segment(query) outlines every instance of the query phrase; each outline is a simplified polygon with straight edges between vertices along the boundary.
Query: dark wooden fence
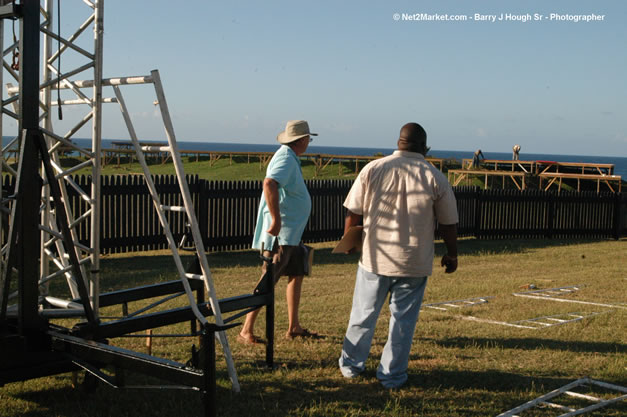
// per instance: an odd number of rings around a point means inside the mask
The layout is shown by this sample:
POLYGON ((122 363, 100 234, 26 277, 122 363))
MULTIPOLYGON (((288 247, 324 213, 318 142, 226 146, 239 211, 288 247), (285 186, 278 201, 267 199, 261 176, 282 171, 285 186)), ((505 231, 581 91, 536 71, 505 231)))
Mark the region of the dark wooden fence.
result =
MULTIPOLYGON (((622 194, 585 192, 549 192, 538 190, 484 190, 474 187, 455 187, 460 220, 458 230, 460 236, 474 236, 481 239, 538 238, 619 238, 627 233, 627 199, 622 194)), ((208 181, 189 176, 188 183, 207 250, 216 251, 248 249, 252 241, 261 191, 261 181, 208 181)), ((102 177, 101 249, 103 253, 153 250, 167 248, 167 243, 142 175, 102 177)), ((345 212, 342 203, 352 184, 351 180, 312 180, 306 182, 312 197, 312 212, 303 239, 308 242, 335 241, 342 236, 345 212)), ((164 205, 183 205, 175 176, 156 176, 154 182, 164 205)), ((176 240, 180 243, 188 232, 184 214, 168 211, 167 218, 176 240)), ((71 207, 77 218, 88 209, 87 204, 69 187, 71 207)), ((83 224, 78 229, 80 242, 89 243, 89 224, 83 224)), ((6 195, 11 194, 14 186, 12 177, 5 177, 3 188, 6 195)), ((91 178, 84 176, 73 178, 84 189, 89 189, 91 178)))
POLYGON ((458 234, 483 239, 537 238, 619 238, 627 232, 627 197, 619 193, 571 192, 559 192, 536 190, 483 190, 476 187, 456 187, 455 190, 460 218, 458 234))

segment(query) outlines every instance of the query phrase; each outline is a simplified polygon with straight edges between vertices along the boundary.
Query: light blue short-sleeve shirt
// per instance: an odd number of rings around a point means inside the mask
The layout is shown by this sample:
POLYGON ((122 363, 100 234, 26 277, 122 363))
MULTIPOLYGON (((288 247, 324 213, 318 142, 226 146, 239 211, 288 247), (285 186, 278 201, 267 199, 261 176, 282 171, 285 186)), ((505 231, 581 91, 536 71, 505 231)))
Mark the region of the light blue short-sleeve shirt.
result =
MULTIPOLYGON (((281 216, 281 229, 278 237, 279 245, 299 245, 311 211, 311 199, 303 178, 299 158, 289 146, 282 145, 273 156, 266 171, 266 178, 270 178, 278 182, 279 208, 281 216)), ((266 232, 272 221, 265 197, 262 192, 252 247, 260 250, 263 242, 265 250, 271 250, 275 238, 266 232)))

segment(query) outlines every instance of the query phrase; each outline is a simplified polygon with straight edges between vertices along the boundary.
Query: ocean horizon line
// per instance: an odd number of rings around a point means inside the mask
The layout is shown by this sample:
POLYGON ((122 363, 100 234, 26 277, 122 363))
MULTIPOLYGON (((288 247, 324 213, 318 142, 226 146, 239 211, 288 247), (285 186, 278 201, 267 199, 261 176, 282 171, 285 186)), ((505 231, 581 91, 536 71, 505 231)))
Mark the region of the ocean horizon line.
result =
MULTIPOLYGON (((212 145, 217 145, 221 147, 228 146, 243 147, 241 146, 278 148, 281 144, 277 143, 226 142, 218 141, 192 140, 177 140, 177 145, 199 144, 202 148, 194 149, 187 148, 183 150, 203 151, 203 148, 212 145)), ((365 151, 379 152, 383 150, 391 152, 397 149, 394 147, 352 146, 344 146, 317 144, 314 140, 308 149, 330 148, 339 149, 359 149, 365 151)), ((563 157, 567 156, 589 158, 594 157, 627 159, 627 154, 626 156, 587 154, 588 155, 565 153, 539 152, 525 152, 523 148, 521 155, 542 155, 563 157)), ((470 153, 472 155, 476 149, 469 150, 459 149, 455 150, 451 149, 436 149, 432 147, 430 151, 441 153, 443 152, 460 153, 470 153)), ((73 138, 79 146, 86 147, 85 145, 91 145, 91 138, 73 138)), ((105 143, 111 144, 113 142, 131 142, 131 139, 125 139, 107 138, 101 140, 105 143)), ((507 154, 511 155, 511 151, 492 151, 488 148, 482 149, 482 153, 507 154)), ((164 139, 159 139, 141 140, 141 142, 150 142, 161 143, 166 141, 165 137, 164 139)), ((13 137, 3 136, 3 144, 6 139, 13 139, 13 137)), ((342 156, 342 153, 337 154, 342 156)))
MULTIPOLYGON (((266 146, 279 148, 280 144, 278 142, 272 143, 260 142, 256 143, 244 142, 230 142, 216 141, 216 142, 200 140, 177 140, 177 145, 182 143, 189 144, 193 143, 204 144, 226 145, 245 146, 266 146)), ((314 139, 309 148, 326 148, 353 149, 373 150, 375 151, 384 150, 395 151, 396 147, 356 146, 344 146, 320 144, 314 139)), ((622 158, 627 159, 627 155, 623 156, 599 155, 587 154, 589 155, 561 153, 541 152, 526 152, 530 155, 545 155, 564 156, 583 157, 622 158)), ((476 149, 468 150, 437 149, 431 148, 430 151, 442 152, 469 153, 472 155, 476 149)), ((492 151, 481 148, 483 152, 502 154, 510 154, 511 156, 512 151, 492 151)), ((163 142, 167 140, 165 138, 161 140, 142 140, 142 142, 163 142)), ((130 142, 130 139, 102 139, 110 141, 126 141, 130 142)), ((81 138, 80 139, 90 140, 92 139, 81 138)), ((523 149, 521 155, 525 153, 523 149)), ((195 150, 203 150, 201 149, 192 149, 195 150)))
MULTIPOLYGON (((605 163, 614 165, 614 174, 627 179, 627 157, 607 156, 573 155, 524 152, 524 150, 520 152, 520 161, 548 161, 582 163, 605 163)), ((239 152, 274 152, 281 145, 277 143, 252 143, 214 142, 184 141, 177 140, 177 144, 180 151, 192 151, 239 152)), ((357 156, 373 156, 377 154, 389 155, 396 149, 391 147, 369 147, 335 146, 318 145, 314 139, 306 152, 308 154, 323 154, 357 156)), ((464 159, 473 158, 474 151, 458 151, 431 149, 428 155, 438 158, 449 159, 454 159, 460 162, 464 159)), ((485 159, 512 160, 512 152, 493 152, 488 149, 482 149, 485 159)), ((103 143, 117 142, 122 140, 115 140, 103 139, 103 143)), ((87 146, 91 146, 91 139, 86 139, 87 146)), ((80 140, 76 138, 76 143, 81 147, 80 140)), ((147 140, 141 142, 152 142, 147 140)), ((164 142, 162 140, 153 142, 164 142)))
MULTIPOLYGON (((585 155, 576 155, 526 152, 522 149, 519 159, 523 161, 548 161, 582 163, 605 163, 614 165, 614 174, 627 179, 627 156, 585 155)), ((225 142, 191 141, 185 141, 177 140, 179 151, 251 152, 274 152, 281 145, 278 143, 247 143, 225 142)), ((306 153, 311 154, 323 154, 357 156, 389 155, 396 149, 392 147, 367 147, 318 145, 315 140, 309 147, 306 153)), ((453 159, 459 161, 472 158, 475 150, 452 150, 430 149, 429 156, 446 159, 453 159)), ((491 151, 487 149, 482 149, 485 159, 512 160, 512 152, 491 151)), ((74 143, 81 148, 91 149, 91 138, 73 138, 74 143)), ((131 142, 130 139, 102 139, 102 148, 113 148, 113 142, 131 142)), ((142 140, 142 142, 165 142, 165 139, 159 140, 142 140)), ((3 137, 3 142, 12 139, 11 137, 3 137)))
MULTIPOLYGON (((357 146, 318 145, 314 141, 308 148, 328 148, 351 149, 357 149, 372 150, 376 151, 380 149, 384 149, 392 151, 397 149, 393 147, 379 147, 357 146)), ((582 157, 587 158, 591 157, 612 158, 620 158, 627 159, 627 155, 623 156, 597 155, 564 154, 537 152, 528 152, 527 155, 544 155, 565 156, 582 157)), ((208 143, 230 145, 228 144, 243 145, 255 145, 280 146, 280 144, 254 144, 242 142, 212 142, 190 141, 177 142, 178 143, 208 143)), ((466 153, 474 154, 475 150, 463 150, 441 149, 437 149, 431 148, 430 151, 441 152, 466 153)), ((490 151, 489 149, 485 151, 481 150, 484 152, 500 154, 507 154, 511 155, 513 151, 490 151)))

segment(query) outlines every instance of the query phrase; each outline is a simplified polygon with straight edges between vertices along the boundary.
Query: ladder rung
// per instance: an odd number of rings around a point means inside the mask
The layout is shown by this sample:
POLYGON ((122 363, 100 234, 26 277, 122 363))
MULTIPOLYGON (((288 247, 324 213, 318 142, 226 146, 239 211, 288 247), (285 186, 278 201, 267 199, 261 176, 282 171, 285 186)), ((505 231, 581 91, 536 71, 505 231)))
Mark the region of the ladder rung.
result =
POLYGON ((195 279, 202 280, 204 278, 203 275, 196 274, 190 273, 186 273, 185 276, 189 279, 195 279))
POLYGON ((605 401, 604 400, 600 398, 588 395, 570 391, 565 391, 565 395, 566 394, 572 397, 586 399, 590 401, 597 402, 605 401))
POLYGON ((48 303, 55 307, 67 309, 71 309, 84 311, 84 307, 82 304, 73 301, 60 299, 56 297, 47 296, 45 299, 48 303))
POLYGON ((145 152, 170 152, 171 148, 168 146, 142 146, 141 149, 145 152))
POLYGON ((161 208, 164 210, 179 212, 185 212, 185 207, 183 206, 175 206, 161 205, 161 208))
POLYGON ((542 404, 549 407, 564 410, 562 411, 573 412, 578 410, 566 406, 554 403, 548 402, 543 402, 540 404, 542 404))
POLYGON ((530 324, 539 326, 543 326, 547 327, 548 326, 552 326, 552 324, 543 322, 536 320, 531 319, 529 320, 523 320, 516 323, 523 323, 525 322, 530 324))

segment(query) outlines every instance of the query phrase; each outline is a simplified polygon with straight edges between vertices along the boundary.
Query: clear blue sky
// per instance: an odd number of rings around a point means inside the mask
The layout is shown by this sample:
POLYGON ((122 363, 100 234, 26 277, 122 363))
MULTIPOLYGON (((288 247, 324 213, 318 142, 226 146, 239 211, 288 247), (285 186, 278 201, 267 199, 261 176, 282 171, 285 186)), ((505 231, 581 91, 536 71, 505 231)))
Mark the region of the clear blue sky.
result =
MULTIPOLYGON (((620 0, 590 1, 564 0, 525 1, 521 0, 354 1, 226 1, 106 0, 104 77, 148 74, 152 68, 160 71, 178 140, 250 143, 275 143, 275 137, 289 119, 308 119, 313 130, 320 134, 315 145, 394 147, 400 126, 409 121, 419 122, 426 128, 432 149, 445 150, 509 152, 515 143, 522 145, 522 152, 582 155, 627 156, 627 2, 620 0), (394 14, 459 14, 474 18, 475 14, 531 14, 532 21, 422 21, 394 20, 394 14), (575 15, 605 15, 602 21, 580 22, 547 20, 551 13, 575 15), (546 16, 541 22, 532 20, 535 13, 546 16)), ((154 111, 152 91, 139 88, 131 93, 137 131, 142 139, 162 139, 165 134, 154 111)), ((113 104, 107 109, 104 137, 118 139, 129 138, 113 104)), ((62 3, 62 31, 74 31, 74 6, 70 7, 62 3)), ((75 110, 67 108, 68 120, 75 110)))

